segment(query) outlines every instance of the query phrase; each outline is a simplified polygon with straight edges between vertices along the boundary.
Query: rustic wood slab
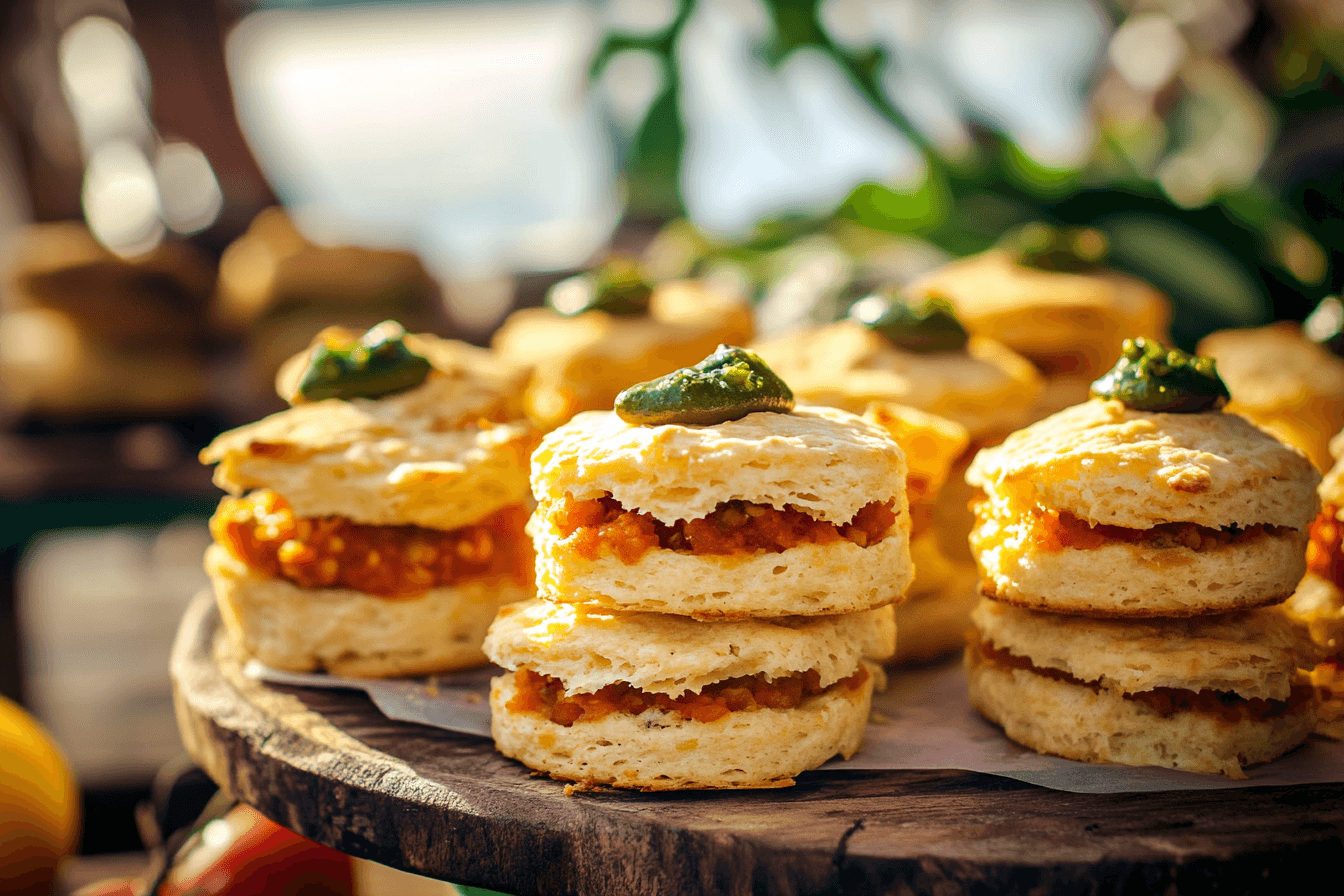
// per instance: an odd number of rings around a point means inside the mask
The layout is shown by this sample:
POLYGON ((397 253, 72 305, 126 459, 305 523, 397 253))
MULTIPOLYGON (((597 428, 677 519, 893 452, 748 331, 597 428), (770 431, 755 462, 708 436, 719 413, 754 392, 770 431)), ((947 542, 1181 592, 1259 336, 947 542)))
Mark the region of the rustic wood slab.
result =
POLYGON ((359 692, 280 687, 244 678, 208 596, 192 603, 181 624, 171 665, 179 727, 190 754, 215 780, 261 812, 306 836, 354 855, 422 874, 516 894, 859 894, 1006 894, 1315 892, 1321 879, 1337 881, 1344 854, 1344 784, 1228 790, 1098 795, 1065 794, 998 777, 962 772, 895 771, 804 774, 795 787, 781 790, 650 794, 607 791, 565 795, 563 786, 495 753, 486 740, 388 720, 359 692))

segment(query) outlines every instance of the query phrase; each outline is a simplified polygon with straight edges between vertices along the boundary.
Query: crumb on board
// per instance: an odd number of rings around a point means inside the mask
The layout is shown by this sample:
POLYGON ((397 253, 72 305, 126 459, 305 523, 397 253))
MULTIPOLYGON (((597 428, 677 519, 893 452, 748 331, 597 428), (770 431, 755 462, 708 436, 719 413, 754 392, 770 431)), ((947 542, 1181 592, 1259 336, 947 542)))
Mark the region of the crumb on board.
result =
POLYGON ((564 788, 564 795, 571 796, 577 793, 596 792, 605 788, 592 779, 582 781, 567 783, 564 788))

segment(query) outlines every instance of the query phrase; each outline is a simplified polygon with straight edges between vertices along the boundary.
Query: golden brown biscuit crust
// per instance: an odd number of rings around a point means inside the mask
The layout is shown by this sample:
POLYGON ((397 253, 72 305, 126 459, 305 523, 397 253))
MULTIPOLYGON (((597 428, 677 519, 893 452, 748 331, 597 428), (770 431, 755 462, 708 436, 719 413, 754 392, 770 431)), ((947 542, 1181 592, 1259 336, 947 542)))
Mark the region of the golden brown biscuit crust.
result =
POLYGON ((1117 401, 1092 400, 1057 413, 1012 435, 1000 446, 980 451, 967 473, 967 482, 984 490, 991 502, 1007 505, 995 515, 1013 516, 1030 507, 1067 511, 1086 522, 1144 529, 1167 522, 1189 522, 1212 528, 1263 524, 1302 529, 1317 515, 1319 474, 1304 456, 1233 413, 1174 414, 1133 411, 1117 401))
POLYGON ((581 411, 609 409, 620 390, 698 362, 722 344, 743 345, 753 337, 753 322, 750 306, 734 297, 723 295, 695 281, 669 281, 654 287, 647 316, 616 316, 595 310, 567 318, 548 308, 523 308, 510 315, 491 340, 497 355, 533 370, 526 394, 527 411, 544 429, 555 428, 581 411))
POLYGON ((972 333, 996 339, 1029 358, 1051 359, 1061 355, 1078 355, 1084 372, 1101 372, 1118 357, 1123 338, 1144 335, 1162 340, 1171 316, 1168 299, 1142 281, 1114 271, 1084 274, 1040 270, 1017 264, 1009 251, 994 249, 943 266, 911 284, 909 291, 913 296, 942 295, 952 302, 960 319, 972 333))
POLYGON ((790 386, 801 400, 862 413, 870 402, 883 401, 910 406, 963 424, 975 440, 1007 432, 1021 425, 1041 388, 1041 377, 1027 360, 997 341, 973 337, 964 352, 913 353, 896 349, 886 338, 854 321, 841 322, 797 331, 751 346, 790 386))
POLYGON ((502 507, 530 501, 526 475, 527 455, 536 438, 528 423, 462 423, 459 415, 465 412, 461 385, 446 377, 433 377, 414 390, 380 399, 329 400, 302 404, 222 434, 199 454, 203 463, 218 462, 213 481, 234 495, 256 488, 270 488, 282 496, 300 517, 340 516, 362 523, 380 525, 412 524, 449 530, 474 522, 502 507))
POLYGON ((906 516, 904 454, 884 429, 838 409, 802 406, 787 414, 760 412, 714 426, 662 425, 628 425, 613 412, 588 412, 547 435, 532 457, 532 490, 540 499, 565 495, 581 501, 610 494, 628 511, 647 513, 666 524, 705 517, 721 503, 737 500, 798 509, 817 519, 844 525, 868 502, 894 500, 898 517, 906 516))

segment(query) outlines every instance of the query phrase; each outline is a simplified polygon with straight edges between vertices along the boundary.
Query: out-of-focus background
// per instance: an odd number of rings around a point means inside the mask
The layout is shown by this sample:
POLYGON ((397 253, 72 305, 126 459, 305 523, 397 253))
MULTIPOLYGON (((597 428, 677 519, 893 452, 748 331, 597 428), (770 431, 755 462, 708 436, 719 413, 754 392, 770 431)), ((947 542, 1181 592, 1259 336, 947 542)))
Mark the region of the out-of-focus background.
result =
POLYGON ((540 303, 547 287, 615 247, 648 254, 671 274, 724 275, 769 309, 757 322, 763 333, 804 317, 859 255, 899 283, 987 246, 1024 222, 1094 226, 1109 239, 1111 264, 1151 282, 1173 300, 1172 340, 1187 349, 1211 331, 1301 318, 1344 285, 1344 8, 1338 0, 593 0, 339 2, 334 0, 13 0, 0 18, 0 674, 0 690, 49 731, 79 783, 80 855, 92 860, 142 849, 131 814, 157 770, 180 753, 166 672, 169 646, 181 609, 206 583, 200 562, 217 493, 195 455, 216 433, 283 407, 270 385, 276 366, 328 322, 364 326, 386 319, 483 344, 510 309, 540 303))

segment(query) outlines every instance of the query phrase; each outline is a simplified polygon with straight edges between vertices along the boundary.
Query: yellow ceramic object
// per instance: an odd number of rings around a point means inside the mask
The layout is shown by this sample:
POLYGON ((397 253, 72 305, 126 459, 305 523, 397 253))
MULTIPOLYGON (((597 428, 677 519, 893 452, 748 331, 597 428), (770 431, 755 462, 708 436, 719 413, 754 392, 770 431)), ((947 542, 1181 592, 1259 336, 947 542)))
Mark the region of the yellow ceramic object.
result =
POLYGON ((41 726, 17 704, 0 696, 0 893, 50 893, 58 861, 75 850, 79 829, 79 791, 73 775, 60 750, 41 726))

